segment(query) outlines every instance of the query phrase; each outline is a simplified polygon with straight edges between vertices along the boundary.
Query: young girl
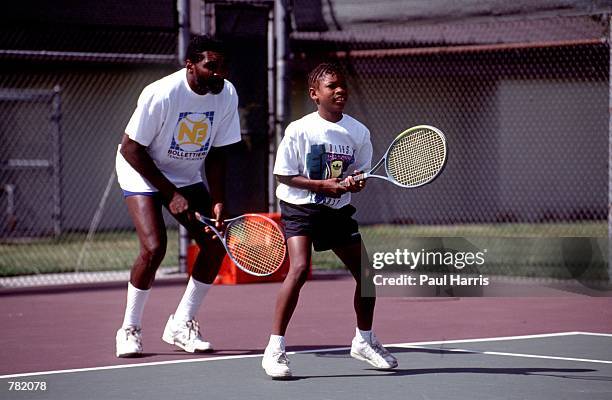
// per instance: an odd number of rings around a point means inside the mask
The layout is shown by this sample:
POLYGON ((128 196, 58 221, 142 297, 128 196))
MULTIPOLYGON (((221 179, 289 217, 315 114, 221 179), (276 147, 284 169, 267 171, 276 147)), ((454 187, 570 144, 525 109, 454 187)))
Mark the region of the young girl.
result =
POLYGON ((291 372, 285 350, 285 332, 297 304, 300 290, 307 278, 311 257, 311 245, 317 251, 332 250, 350 271, 356 282, 354 304, 357 320, 356 334, 352 342, 351 356, 369 363, 378 369, 390 369, 398 366, 397 360, 380 343, 372 331, 372 325, 375 297, 361 297, 361 261, 363 245, 358 230, 358 224, 352 217, 356 210, 350 204, 351 192, 357 192, 365 188, 365 181, 355 182, 351 175, 342 179, 347 170, 357 172, 370 168, 372 149, 369 130, 360 122, 343 113, 348 97, 346 80, 340 68, 334 64, 324 63, 317 66, 308 76, 309 94, 317 107, 317 111, 307 115, 289 125, 279 146, 274 171, 280 183, 276 193, 280 201, 282 223, 285 227, 290 263, 290 270, 282 285, 277 299, 272 333, 262 361, 262 366, 268 375, 274 378, 291 377, 291 372))

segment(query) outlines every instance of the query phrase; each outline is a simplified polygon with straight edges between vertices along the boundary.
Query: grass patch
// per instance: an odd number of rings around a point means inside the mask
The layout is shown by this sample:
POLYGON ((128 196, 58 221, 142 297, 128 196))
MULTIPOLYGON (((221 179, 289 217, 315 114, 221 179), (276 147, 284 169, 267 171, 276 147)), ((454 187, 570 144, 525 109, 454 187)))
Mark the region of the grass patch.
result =
MULTIPOLYGON (((67 272, 80 272, 126 270, 130 269, 139 249, 139 244, 135 232, 122 232, 108 233, 97 233, 93 240, 85 244, 86 235, 82 234, 67 234, 55 239, 40 239, 0 244, 0 276, 9 276, 67 272), (85 249, 80 266, 78 260, 85 245, 85 249)), ((177 266, 178 254, 178 230, 168 230, 168 247, 162 266, 177 266)))
MULTIPOLYGON (((136 234, 130 231, 123 232, 104 232, 96 234, 93 240, 87 244, 80 266, 78 261, 86 239, 86 234, 67 234, 55 239, 38 239, 0 244, 0 277, 63 272, 129 270, 138 252, 139 246, 136 234)), ((479 237, 491 241, 504 241, 503 238, 551 238, 574 237, 607 238, 607 223, 603 221, 566 224, 507 224, 485 225, 416 226, 402 225, 370 225, 361 227, 362 236, 370 255, 374 252, 389 251, 410 247, 414 239, 420 237, 479 237)), ((344 267, 331 251, 313 254, 313 264, 315 269, 339 269, 344 267)), ((162 266, 172 267, 177 265, 178 255, 178 230, 168 230, 168 249, 162 266)), ((509 240, 504 257, 511 257, 524 251, 524 247, 516 247, 517 241, 509 240)), ((539 259, 529 261, 536 266, 546 264, 549 249, 540 253, 539 259)), ((521 274, 542 273, 541 267, 525 271, 516 271, 521 274)))
MULTIPOLYGON (((370 225, 359 227, 363 240, 370 256, 375 252, 389 251, 414 247, 414 238, 423 237, 454 237, 487 238, 494 241, 503 241, 504 237, 509 239, 504 254, 507 258, 525 249, 516 247, 516 241, 511 238, 547 238, 580 237, 607 238, 607 222, 585 222, 583 223, 541 224, 494 224, 439 225, 429 226, 407 225, 370 225)), ((335 269, 342 268, 342 264, 331 250, 326 252, 313 253, 313 265, 320 269, 335 269)), ((547 253, 543 252, 539 258, 546 260, 547 253)), ((504 247, 501 243, 495 247, 504 247)), ((488 243, 485 239, 483 246, 488 243)))

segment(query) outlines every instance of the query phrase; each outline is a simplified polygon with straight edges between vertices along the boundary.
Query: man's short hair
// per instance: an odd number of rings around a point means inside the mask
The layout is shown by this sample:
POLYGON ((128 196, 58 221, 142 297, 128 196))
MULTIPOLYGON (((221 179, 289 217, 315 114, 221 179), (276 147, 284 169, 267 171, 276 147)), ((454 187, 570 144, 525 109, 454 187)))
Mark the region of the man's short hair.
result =
POLYGON ((191 61, 192 63, 196 63, 202 60, 203 56, 202 55, 203 52, 210 51, 219 53, 224 54, 225 50, 223 43, 219 40, 211 37, 207 35, 196 35, 191 38, 186 52, 185 61, 191 61))

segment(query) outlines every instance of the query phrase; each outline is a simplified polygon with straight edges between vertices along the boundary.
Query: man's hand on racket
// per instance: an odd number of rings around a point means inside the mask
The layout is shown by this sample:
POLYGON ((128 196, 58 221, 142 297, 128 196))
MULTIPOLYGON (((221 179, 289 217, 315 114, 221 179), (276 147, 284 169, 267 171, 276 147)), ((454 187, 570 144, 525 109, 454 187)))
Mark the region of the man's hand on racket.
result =
MULTIPOLYGON (((286 256, 286 245, 283 233, 277 224, 268 217, 252 213, 225 220, 220 225, 222 206, 215 206, 213 210, 214 218, 208 218, 196 213, 200 222, 209 228, 230 257, 236 266, 245 272, 257 276, 266 276, 272 274, 282 266, 286 256), (224 231, 219 233, 218 228, 224 231)), ((203 228, 201 233, 206 235, 203 228)))
POLYGON ((331 179, 322 180, 319 188, 318 193, 322 194, 328 197, 334 198, 338 198, 349 190, 345 187, 340 185, 341 179, 337 178, 329 178, 331 179))
POLYGON ((361 171, 355 170, 352 175, 347 176, 342 182, 343 187, 347 189, 347 191, 354 193, 361 191, 364 187, 365 189, 366 181, 365 179, 357 181, 355 181, 354 176, 363 173, 363 171, 361 171))
MULTIPOLYGON (((225 229, 224 218, 224 207, 223 203, 216 203, 212 209, 212 217, 215 221, 215 227, 222 235, 225 229)), ((204 228, 204 232, 211 235, 212 239, 219 239, 215 232, 207 226, 204 228)), ((196 212, 195 214, 198 219, 202 216, 196 212)))

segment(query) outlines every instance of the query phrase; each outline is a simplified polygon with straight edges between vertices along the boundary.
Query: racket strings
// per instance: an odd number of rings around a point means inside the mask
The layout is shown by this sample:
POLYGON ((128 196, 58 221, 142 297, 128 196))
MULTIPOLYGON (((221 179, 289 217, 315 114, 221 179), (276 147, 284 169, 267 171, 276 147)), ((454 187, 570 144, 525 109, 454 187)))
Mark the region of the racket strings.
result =
POLYGON ((228 249, 232 256, 235 262, 245 269, 259 275, 269 275, 278 269, 282 264, 285 258, 286 248, 284 236, 277 226, 266 219, 255 216, 245 216, 229 225, 226 231, 226 241, 228 249))
POLYGON ((437 175, 444 163, 446 154, 446 150, 445 143, 442 137, 435 132, 425 129, 413 132, 401 138, 392 146, 387 157, 387 169, 390 176, 402 185, 409 186, 416 186, 427 182, 437 175))

